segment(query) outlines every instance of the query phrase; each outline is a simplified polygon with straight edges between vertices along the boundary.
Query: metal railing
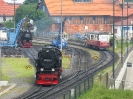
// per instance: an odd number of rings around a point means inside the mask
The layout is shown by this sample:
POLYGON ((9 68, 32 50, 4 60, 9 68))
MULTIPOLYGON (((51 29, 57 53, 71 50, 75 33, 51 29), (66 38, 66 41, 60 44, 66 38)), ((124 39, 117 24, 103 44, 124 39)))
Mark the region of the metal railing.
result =
POLYGON ((66 93, 62 93, 62 95, 57 99, 77 99, 77 98, 81 96, 79 95, 81 95, 88 90, 90 90, 92 88, 93 84, 94 80, 93 82, 93 76, 94 78, 93 74, 85 78, 74 86, 68 91, 66 93))

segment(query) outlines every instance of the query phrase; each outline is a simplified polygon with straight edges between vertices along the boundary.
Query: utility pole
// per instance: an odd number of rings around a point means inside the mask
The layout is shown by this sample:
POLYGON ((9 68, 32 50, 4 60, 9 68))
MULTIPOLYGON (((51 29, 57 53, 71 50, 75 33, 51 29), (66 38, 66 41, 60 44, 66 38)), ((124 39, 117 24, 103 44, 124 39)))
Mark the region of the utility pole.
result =
POLYGON ((114 36, 115 38, 114 31, 114 24, 115 26, 114 22, 115 10, 115 0, 113 0, 113 68, 112 66, 113 77, 114 89, 115 87, 115 72, 114 74, 115 70, 114 72, 115 62, 115 55, 114 57, 115 53, 115 40, 114 36))
POLYGON ((18 1, 16 0, 11 0, 14 1, 14 29, 16 27, 15 16, 15 11, 16 13, 15 6, 15 1, 18 1))
MULTIPOLYGON (((0 81, 2 81, 2 63, 1 50, 2 47, 1 42, 1 38, 0 39, 0 81)), ((1 37, 1 33, 0 36, 1 37)))
POLYGON ((128 0, 127 3, 127 45, 126 43, 127 47, 127 57, 128 55, 128 0))
POLYGON ((60 36, 61 41, 60 39, 61 43, 61 52, 62 50, 62 0, 61 1, 61 29, 60 34, 61 38, 60 36))
POLYGON ((121 22, 122 26, 121 33, 121 65, 123 68, 123 11, 124 7, 123 2, 125 1, 122 0, 122 17, 121 22))

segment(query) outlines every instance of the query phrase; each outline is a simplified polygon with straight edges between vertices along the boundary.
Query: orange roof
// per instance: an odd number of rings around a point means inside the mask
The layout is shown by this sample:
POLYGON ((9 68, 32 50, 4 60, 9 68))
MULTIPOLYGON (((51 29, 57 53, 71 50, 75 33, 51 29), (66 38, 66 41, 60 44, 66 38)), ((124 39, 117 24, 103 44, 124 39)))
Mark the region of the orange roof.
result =
MULTIPOLYGON (((0 16, 3 16, 4 13, 6 16, 13 16, 14 14, 14 5, 10 5, 5 2, 2 0, 0 0, 0 16)), ((20 6, 16 5, 15 4, 15 8, 18 8, 20 6)))
MULTIPOLYGON (((93 0, 93 2, 92 3, 82 2, 73 2, 73 0, 62 0, 62 15, 67 16, 75 16, 79 15, 82 16, 86 15, 84 16, 89 15, 111 15, 112 17, 113 13, 113 7, 112 0, 111 1, 107 0, 93 0)), ((45 2, 49 12, 51 16, 60 16, 61 14, 61 0, 44 0, 44 2, 45 2)), ((121 11, 121 9, 118 3, 116 3, 115 6, 115 13, 117 13, 121 11)))
MULTIPOLYGON (((133 8, 128 8, 128 16, 132 14, 133 14, 133 8)), ((123 9, 123 16, 127 16, 127 8, 125 9, 123 9)), ((115 13, 115 16, 122 16, 122 10, 117 13, 115 13)))

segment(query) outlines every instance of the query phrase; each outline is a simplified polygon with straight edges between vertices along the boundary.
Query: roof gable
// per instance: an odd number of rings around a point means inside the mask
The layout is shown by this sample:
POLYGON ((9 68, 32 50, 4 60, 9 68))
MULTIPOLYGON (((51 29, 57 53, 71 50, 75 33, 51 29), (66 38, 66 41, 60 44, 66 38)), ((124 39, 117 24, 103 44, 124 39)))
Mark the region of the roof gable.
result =
MULTIPOLYGON (((2 0, 0 0, 0 16, 3 16, 4 13, 6 16, 13 16, 14 14, 14 5, 10 5, 5 2, 2 0)), ((18 8, 20 6, 16 5, 15 4, 15 8, 18 8)))

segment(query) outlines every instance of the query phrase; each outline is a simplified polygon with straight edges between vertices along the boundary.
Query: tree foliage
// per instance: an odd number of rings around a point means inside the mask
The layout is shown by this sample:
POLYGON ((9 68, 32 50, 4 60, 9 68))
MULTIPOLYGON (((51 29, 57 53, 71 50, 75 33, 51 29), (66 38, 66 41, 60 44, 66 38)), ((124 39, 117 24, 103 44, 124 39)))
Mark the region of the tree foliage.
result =
POLYGON ((5 21, 7 22, 2 22, 2 25, 7 28, 14 28, 14 22, 12 21, 5 21))
POLYGON ((37 0, 25 0, 24 3, 26 5, 33 3, 37 3, 39 1, 37 0))
MULTIPOLYGON (((21 5, 16 11, 16 16, 15 14, 16 19, 15 17, 16 23, 17 23, 23 18, 27 15, 31 14, 30 15, 29 18, 27 18, 25 23, 27 23, 27 20, 29 23, 29 19, 31 19, 35 22, 38 29, 36 30, 41 30, 42 31, 47 28, 47 27, 51 25, 52 21, 45 13, 41 10, 40 9, 36 10, 37 3, 29 3, 28 5, 26 4, 21 5)), ((34 0, 28 0, 25 2, 36 1, 34 0)))
POLYGON ((122 0, 125 2, 133 2, 133 0, 124 0, 126 1, 122 0))
POLYGON ((16 16, 15 14, 16 18, 16 22, 17 22, 21 19, 25 17, 25 16, 30 14, 29 18, 34 20, 35 21, 39 20, 45 16, 43 15, 45 15, 43 11, 39 9, 40 10, 36 10, 36 4, 31 4, 29 5, 23 5, 19 7, 16 11, 16 16))

